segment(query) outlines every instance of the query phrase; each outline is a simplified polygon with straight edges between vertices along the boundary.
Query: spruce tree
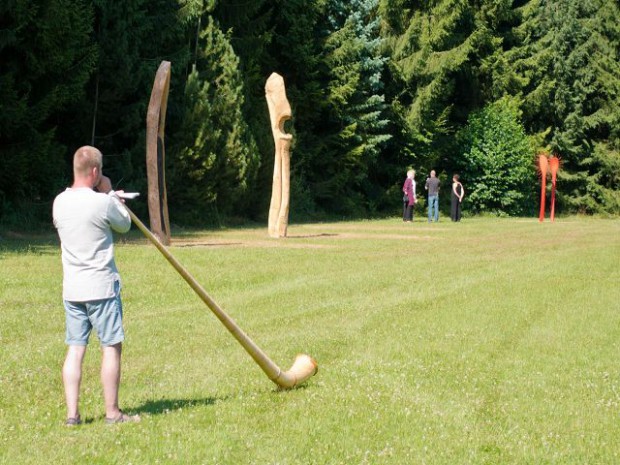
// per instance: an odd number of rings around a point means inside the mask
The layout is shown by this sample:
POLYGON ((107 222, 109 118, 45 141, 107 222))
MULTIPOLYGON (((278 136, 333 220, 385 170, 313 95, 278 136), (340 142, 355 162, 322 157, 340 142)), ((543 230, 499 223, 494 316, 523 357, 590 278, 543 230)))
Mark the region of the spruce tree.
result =
POLYGON ((532 0, 521 7, 522 23, 516 31, 517 45, 507 52, 507 56, 521 85, 519 90, 524 94, 524 116, 530 131, 536 132, 549 128, 548 141, 552 150, 562 158, 558 192, 559 202, 569 209, 587 212, 602 211, 620 213, 618 190, 620 186, 616 168, 620 163, 618 141, 619 104, 620 98, 619 32, 620 12, 616 2, 604 0, 581 1, 577 0, 532 0))
POLYGON ((247 207, 253 203, 250 194, 255 177, 258 161, 256 146, 243 117, 242 110, 244 97, 243 82, 239 69, 239 60, 231 46, 227 35, 222 32, 207 10, 202 16, 200 22, 204 26, 200 32, 195 63, 185 86, 184 105, 185 111, 178 131, 174 134, 172 149, 174 160, 170 180, 170 209, 177 212, 176 217, 188 223, 220 222, 220 214, 231 214, 241 207, 247 207), (198 217, 195 212, 202 212, 198 217))
POLYGON ((487 61, 501 51, 502 40, 497 30, 509 10, 507 3, 484 0, 480 2, 470 2, 463 0, 440 0, 436 2, 420 2, 409 0, 382 0, 381 9, 386 19, 384 30, 392 59, 391 72, 399 83, 392 106, 406 124, 412 140, 412 146, 416 159, 426 173, 432 168, 447 169, 455 166, 459 160, 454 160, 460 148, 455 143, 454 134, 466 123, 469 112, 483 107, 489 96, 492 81, 487 61))
MULTIPOLYGON (((213 16, 230 39, 230 43, 239 59, 239 70, 243 80, 244 99, 242 105, 242 117, 247 124, 260 156, 257 173, 252 186, 253 198, 252 207, 245 211, 246 216, 255 220, 266 221, 271 195, 273 168, 274 146, 264 88, 267 79, 273 71, 282 73, 270 49, 274 40, 273 30, 275 26, 274 13, 277 5, 267 0, 256 0, 245 3, 218 1, 214 7, 213 16)), ((289 88, 288 76, 284 76, 286 83, 289 88)), ((300 205, 297 197, 295 204, 300 205)))
POLYGON ((374 195, 370 174, 378 170, 379 157, 384 145, 391 137, 387 132, 386 108, 382 77, 387 58, 382 53, 377 0, 355 0, 351 1, 333 0, 328 3, 328 35, 325 42, 326 58, 325 62, 329 69, 329 80, 327 84, 330 122, 334 132, 330 136, 329 152, 333 154, 332 162, 326 163, 326 168, 331 175, 324 180, 322 190, 327 192, 333 201, 335 211, 363 213, 374 195))

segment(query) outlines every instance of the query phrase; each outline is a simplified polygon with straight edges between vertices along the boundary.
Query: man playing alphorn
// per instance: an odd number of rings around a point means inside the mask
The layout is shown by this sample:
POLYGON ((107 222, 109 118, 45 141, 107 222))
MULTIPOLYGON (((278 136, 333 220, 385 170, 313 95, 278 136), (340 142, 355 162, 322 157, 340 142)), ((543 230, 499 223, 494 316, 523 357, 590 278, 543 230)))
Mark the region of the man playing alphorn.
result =
POLYGON ((61 243, 63 271, 63 296, 66 320, 66 342, 68 349, 62 372, 67 408, 66 425, 71 426, 82 424, 79 409, 79 395, 82 372, 82 365, 91 331, 95 327, 100 341, 102 354, 101 373, 105 407, 106 423, 120 423, 130 421, 139 421, 140 417, 127 415, 119 409, 118 396, 121 368, 121 355, 124 332, 122 321, 122 304, 120 294, 120 277, 114 260, 113 237, 112 230, 123 233, 130 229, 131 218, 121 202, 114 194, 109 178, 102 175, 102 153, 94 147, 84 146, 75 152, 73 161, 74 181, 73 185, 57 196, 53 206, 53 218, 61 243))

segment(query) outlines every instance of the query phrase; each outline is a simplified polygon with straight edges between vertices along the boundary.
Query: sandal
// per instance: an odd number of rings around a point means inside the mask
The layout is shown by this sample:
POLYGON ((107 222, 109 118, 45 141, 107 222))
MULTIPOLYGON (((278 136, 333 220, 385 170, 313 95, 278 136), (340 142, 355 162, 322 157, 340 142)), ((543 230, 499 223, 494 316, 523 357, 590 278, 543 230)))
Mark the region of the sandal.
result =
POLYGON ((76 417, 68 418, 66 419, 65 426, 71 426, 69 427, 81 425, 82 423, 82 421, 80 416, 79 413, 76 417))
POLYGON ((118 416, 114 418, 110 418, 106 417, 105 420, 105 424, 114 424, 130 422, 140 422, 140 418, 139 415, 128 415, 120 411, 119 415, 118 416))

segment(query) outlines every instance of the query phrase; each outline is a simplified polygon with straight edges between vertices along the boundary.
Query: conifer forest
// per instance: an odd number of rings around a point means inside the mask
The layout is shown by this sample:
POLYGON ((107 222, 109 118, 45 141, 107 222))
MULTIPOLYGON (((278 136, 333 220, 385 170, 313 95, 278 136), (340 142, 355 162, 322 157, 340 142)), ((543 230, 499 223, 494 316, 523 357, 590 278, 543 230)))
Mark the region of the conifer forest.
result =
MULTIPOLYGON (((418 194, 422 199, 424 179, 435 168, 447 194, 453 173, 459 173, 467 194, 464 208, 468 214, 536 215, 540 188, 535 159, 542 151, 561 157, 557 195, 558 213, 620 215, 620 5, 616 0, 6 0, 0 3, 0 224, 22 226, 50 222, 52 201, 72 180, 72 154, 81 145, 94 145, 104 153, 104 170, 117 188, 144 194, 134 207, 139 214, 146 216, 145 118, 154 77, 162 60, 171 61, 172 71, 166 123, 166 176, 171 222, 176 225, 215 225, 235 221, 266 221, 270 202, 274 149, 264 86, 272 71, 283 76, 293 116, 285 129, 294 136, 291 148, 291 220, 297 221, 395 215, 402 207, 402 186, 408 168, 415 168, 418 194)), ((450 195, 442 195, 445 209, 450 195)))

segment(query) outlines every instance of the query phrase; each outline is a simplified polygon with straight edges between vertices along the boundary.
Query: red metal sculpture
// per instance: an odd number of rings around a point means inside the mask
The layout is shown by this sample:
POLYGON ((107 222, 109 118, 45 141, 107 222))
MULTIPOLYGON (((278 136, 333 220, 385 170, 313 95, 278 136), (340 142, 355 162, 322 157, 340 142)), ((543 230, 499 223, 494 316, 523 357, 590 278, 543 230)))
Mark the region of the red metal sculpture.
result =
POLYGON ((541 196, 540 203, 539 222, 543 222, 545 215, 545 207, 546 185, 546 180, 548 164, 548 159, 546 153, 541 153, 538 158, 538 168, 541 178, 541 196))
POLYGON ((551 172, 552 180, 551 208, 550 217, 551 221, 554 222, 555 210, 555 205, 556 183, 556 178, 558 170, 559 170, 560 162, 559 158, 556 156, 554 156, 549 159, 549 167, 551 172))

